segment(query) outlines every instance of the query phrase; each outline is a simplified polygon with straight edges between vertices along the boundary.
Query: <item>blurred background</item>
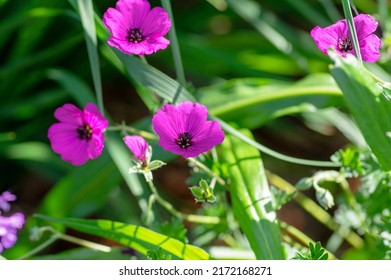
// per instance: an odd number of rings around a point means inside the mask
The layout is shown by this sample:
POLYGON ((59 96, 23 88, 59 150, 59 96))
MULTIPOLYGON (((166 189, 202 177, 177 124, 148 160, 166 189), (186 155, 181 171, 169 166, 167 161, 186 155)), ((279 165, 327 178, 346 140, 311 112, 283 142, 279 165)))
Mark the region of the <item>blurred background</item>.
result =
MULTIPOLYGON (((0 0, 0 168, 1 172, 0 191, 11 190, 19 197, 14 207, 28 215, 38 212, 57 217, 85 217, 110 219, 139 224, 141 211, 135 206, 135 200, 106 150, 98 160, 88 162, 84 167, 75 167, 63 161, 50 148, 47 136, 48 127, 55 122, 53 115, 55 109, 65 103, 75 103, 75 95, 93 91, 90 68, 81 23, 70 2, 63 0, 0 0)), ((304 0, 243 0, 234 1, 214 0, 172 0, 172 5, 188 86, 198 99, 212 109, 230 99, 230 92, 236 91, 235 98, 261 92, 264 86, 288 85, 313 74, 328 73, 329 58, 317 49, 309 34, 310 30, 317 25, 324 27, 343 17, 340 1, 304 0)), ((268 110, 262 111, 263 107, 255 106, 244 111, 221 113, 220 118, 252 129, 258 142, 287 155, 316 160, 329 160, 331 155, 352 142, 328 118, 298 108, 280 115, 273 115, 276 106, 280 109, 308 103, 318 109, 334 107, 347 112, 342 98, 321 96, 286 100, 286 104, 269 104, 268 110)), ((114 124, 123 121, 129 124, 147 122, 151 114, 137 93, 130 79, 105 58, 105 43, 100 41, 102 79, 105 106, 114 124)), ((154 173, 159 191, 183 212, 193 212, 198 208, 188 188, 187 178, 191 175, 185 160, 168 156, 170 164, 154 173)), ((289 202, 277 213, 281 219, 295 226, 317 241, 326 242, 332 232, 307 214, 293 202, 289 202)), ((265 167, 293 184, 317 171, 316 167, 306 167, 285 162, 263 155, 265 167)), ((175 73, 170 48, 147 57, 149 63, 174 79, 175 73)), ((16 247, 6 252, 5 256, 16 258, 34 246, 28 239, 28 231, 26 226, 16 247)), ((381 19, 382 15, 378 10, 377 1, 368 0, 355 2, 358 10, 381 19)), ((390 49, 384 46, 382 59, 378 65, 373 65, 373 70, 386 77, 391 68, 389 59, 390 49)), ((114 7, 116 1, 93 0, 96 13, 101 17, 108 7, 114 7)), ((51 254, 74 247, 68 243, 59 242, 43 253, 51 254)), ((150 0, 151 6, 161 5, 159 1, 150 0)), ((337 255, 341 256, 347 247, 342 246, 337 255)), ((383 38, 383 25, 376 32, 383 38)), ((307 191, 308 196, 314 197, 313 192, 307 191)))

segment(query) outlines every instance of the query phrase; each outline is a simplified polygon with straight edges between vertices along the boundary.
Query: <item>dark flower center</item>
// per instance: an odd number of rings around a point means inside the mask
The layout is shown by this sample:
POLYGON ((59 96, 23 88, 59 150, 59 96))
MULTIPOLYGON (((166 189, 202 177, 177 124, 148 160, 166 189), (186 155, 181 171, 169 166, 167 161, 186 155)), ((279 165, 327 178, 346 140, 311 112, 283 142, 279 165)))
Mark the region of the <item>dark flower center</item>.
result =
POLYGON ((128 31, 128 33, 126 39, 130 42, 134 43, 138 43, 144 40, 143 34, 142 30, 138 28, 134 28, 134 29, 128 31))
POLYGON ((77 134, 79 139, 84 140, 82 139, 89 140, 90 140, 92 136, 92 130, 89 125, 86 124, 86 125, 78 127, 77 130, 77 134))
POLYGON ((338 45, 339 51, 344 52, 349 52, 353 50, 353 45, 351 39, 348 37, 343 38, 339 39, 338 45))
POLYGON ((179 135, 175 142, 177 143, 180 148, 185 149, 191 146, 192 144, 191 138, 192 140, 192 138, 188 132, 186 132, 179 134, 179 135))

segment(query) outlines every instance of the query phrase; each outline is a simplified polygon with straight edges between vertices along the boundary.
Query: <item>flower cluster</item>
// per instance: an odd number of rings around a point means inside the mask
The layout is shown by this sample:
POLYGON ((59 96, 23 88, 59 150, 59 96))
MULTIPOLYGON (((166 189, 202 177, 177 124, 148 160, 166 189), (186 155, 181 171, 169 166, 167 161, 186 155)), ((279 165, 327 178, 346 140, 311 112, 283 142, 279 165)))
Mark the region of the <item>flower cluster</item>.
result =
MULTIPOLYGON (((334 24, 324 28, 318 26, 312 29, 311 35, 318 47, 323 53, 327 54, 328 48, 334 48, 338 55, 345 57, 349 54, 355 55, 355 53, 352 40, 350 36, 346 19, 338 21, 334 24)), ((380 57, 379 49, 381 45, 381 40, 373 33, 377 29, 378 23, 369 15, 363 14, 354 17, 354 24, 356 29, 360 51, 363 61, 368 62, 376 62, 380 57)))
POLYGON ((17 212, 9 216, 3 216, 2 211, 7 212, 10 210, 10 206, 9 202, 16 200, 16 196, 11 193, 7 191, 0 194, 0 253, 2 253, 4 249, 10 248, 16 243, 17 239, 17 231, 23 227, 25 220, 24 214, 17 212))
MULTIPOLYGON (((207 121, 208 112, 206 107, 198 103, 194 103, 187 101, 176 106, 167 104, 162 107, 153 117, 152 122, 154 129, 160 138, 159 144, 163 149, 182 156, 186 158, 191 157, 195 157, 210 150, 216 145, 221 143, 224 139, 224 133, 217 121, 207 121)), ((52 149, 57 153, 61 155, 62 159, 76 165, 81 165, 85 163, 90 159, 95 159, 101 154, 104 146, 104 140, 103 133, 107 126, 108 122, 99 111, 97 107, 93 104, 87 104, 83 111, 71 104, 66 104, 56 110, 54 115, 61 122, 53 124, 49 129, 48 134, 52 149)), ((142 168, 151 167, 151 149, 145 139, 140 136, 125 136, 123 140, 132 153, 137 164, 142 168)))
POLYGON ((170 41, 163 37, 169 30, 171 26, 171 22, 167 13, 162 7, 156 7, 151 10, 148 0, 119 0, 116 4, 116 8, 109 8, 105 13, 103 17, 103 24, 109 29, 111 36, 107 41, 109 45, 118 49, 125 54, 148 55, 165 48, 169 45, 170 41))

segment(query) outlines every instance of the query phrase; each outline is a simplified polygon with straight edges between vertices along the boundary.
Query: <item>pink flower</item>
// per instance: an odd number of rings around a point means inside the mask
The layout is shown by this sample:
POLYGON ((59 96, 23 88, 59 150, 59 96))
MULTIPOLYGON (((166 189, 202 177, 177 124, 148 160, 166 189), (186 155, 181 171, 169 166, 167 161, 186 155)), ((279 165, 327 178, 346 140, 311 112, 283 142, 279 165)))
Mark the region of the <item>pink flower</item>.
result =
POLYGON ((153 116, 152 123, 154 130, 159 136, 159 145, 163 147, 163 149, 182 156, 186 158, 191 157, 195 157, 204 152, 208 151, 216 145, 222 143, 224 139, 224 134, 218 122, 216 121, 207 121, 208 112, 206 107, 198 103, 193 103, 186 101, 176 106, 172 105, 165 105, 153 116))
POLYGON ((7 212, 9 211, 11 207, 9 203, 9 202, 14 201, 16 200, 16 196, 10 192, 8 191, 4 191, 0 196, 0 210, 7 212))
POLYGON ((0 254, 6 248, 10 248, 16 243, 17 239, 17 230, 22 228, 25 221, 25 218, 23 214, 19 212, 17 212, 12 215, 7 217, 3 216, 0 215, 0 254))
MULTIPOLYGON (((328 48, 334 48, 338 54, 344 57, 348 54, 355 54, 353 44, 349 32, 346 19, 338 21, 333 25, 323 28, 318 26, 311 30, 311 34, 318 47, 323 53, 327 54, 328 48)), ((379 49, 381 45, 381 41, 375 34, 371 34, 377 29, 378 23, 369 15, 365 14, 361 14, 353 18, 357 34, 362 60, 366 62, 376 62, 380 57, 379 49)))
POLYGON ((124 53, 128 54, 143 55, 153 53, 161 49, 165 49, 169 45, 170 41, 163 37, 169 30, 171 26, 171 22, 166 11, 160 7, 156 7, 150 10, 150 3, 146 0, 119 0, 116 4, 116 8, 109 8, 105 13, 103 17, 103 24, 109 29, 112 36, 108 40, 109 45, 118 49, 124 53))
POLYGON ((94 104, 89 103, 85 107, 83 111, 71 104, 66 104, 56 110, 54 114, 55 118, 61 122, 54 124, 49 128, 48 135, 52 148, 56 153, 60 154, 63 160, 67 161, 76 166, 84 164, 90 159, 96 159, 101 153, 104 146, 104 141, 103 132, 109 123, 94 104))
POLYGON ((146 161, 148 150, 148 144, 146 140, 143 137, 139 136, 124 136, 123 140, 132 153, 137 160, 142 163, 146 161))

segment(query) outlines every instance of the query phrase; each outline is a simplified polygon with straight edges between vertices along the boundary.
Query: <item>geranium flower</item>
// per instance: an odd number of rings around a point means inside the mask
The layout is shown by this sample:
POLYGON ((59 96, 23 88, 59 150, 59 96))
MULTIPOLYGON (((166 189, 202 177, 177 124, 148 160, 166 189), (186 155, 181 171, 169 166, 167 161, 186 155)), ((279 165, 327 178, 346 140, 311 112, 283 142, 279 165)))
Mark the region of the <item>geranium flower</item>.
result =
POLYGON ((139 136, 126 136, 122 139, 133 154, 136 160, 142 163, 144 163, 147 157, 148 149, 148 144, 146 140, 143 137, 139 136))
POLYGON ((103 132, 109 123, 94 104, 89 103, 85 107, 83 111, 71 104, 66 104, 56 110, 54 114, 55 118, 61 122, 54 124, 49 128, 48 135, 52 148, 56 153, 60 154, 62 159, 69 162, 74 165, 81 165, 85 163, 90 159, 96 159, 101 153, 104 146, 104 141, 103 132))
POLYGON ((193 103, 186 101, 176 106, 166 104, 153 116, 152 123, 154 130, 159 136, 159 145, 165 150, 186 158, 191 157, 195 157, 204 152, 208 151, 216 145, 221 143, 224 139, 224 133, 217 121, 207 121, 208 112, 206 107, 198 103, 193 103))
POLYGON ((103 24, 110 30, 111 36, 108 40, 109 45, 118 49, 124 53, 128 54, 143 55, 147 55, 166 48, 171 43, 167 39, 163 37, 169 30, 171 26, 171 22, 166 11, 160 7, 156 7, 150 10, 150 3, 146 0, 119 0, 116 4, 116 8, 109 8, 105 13, 103 17, 103 24))
POLYGON ((25 218, 23 214, 19 212, 17 212, 12 215, 7 217, 3 216, 0 215, 0 254, 5 248, 10 248, 16 243, 17 239, 17 230, 22 228, 25 221, 25 218))
POLYGON ((14 201, 16 200, 16 196, 10 192, 8 191, 4 191, 0 196, 0 210, 7 212, 9 211, 11 207, 9 203, 9 202, 14 201))
MULTIPOLYGON (((323 53, 327 54, 327 50, 330 48, 334 48, 338 54, 344 57, 348 54, 352 54, 355 55, 353 44, 349 32, 348 26, 345 19, 338 21, 334 24, 324 28, 318 26, 311 30, 311 35, 318 47, 323 53)), ((369 15, 363 14, 354 17, 354 24, 356 29, 362 60, 366 62, 376 62, 380 57, 379 49, 381 45, 381 41, 375 34, 371 34, 377 29, 378 23, 369 15)))

